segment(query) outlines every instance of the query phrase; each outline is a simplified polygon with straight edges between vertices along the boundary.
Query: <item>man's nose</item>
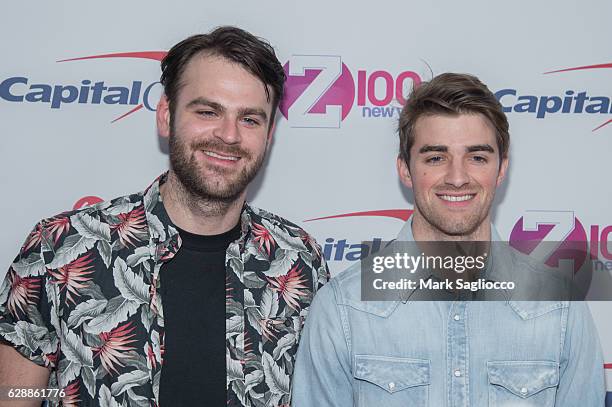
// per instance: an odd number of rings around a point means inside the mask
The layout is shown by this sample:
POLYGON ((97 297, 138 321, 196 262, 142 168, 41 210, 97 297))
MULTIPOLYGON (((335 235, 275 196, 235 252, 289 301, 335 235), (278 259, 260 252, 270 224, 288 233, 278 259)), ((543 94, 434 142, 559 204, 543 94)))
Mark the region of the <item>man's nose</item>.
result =
POLYGON ((239 123, 233 118, 228 116, 224 116, 220 121, 214 132, 214 136, 222 140, 227 144, 238 144, 241 140, 241 136, 240 132, 239 123))
POLYGON ((466 169, 467 164, 461 160, 454 160, 447 168, 447 172, 444 180, 446 184, 459 188, 469 183, 470 179, 469 174, 467 168, 466 169))

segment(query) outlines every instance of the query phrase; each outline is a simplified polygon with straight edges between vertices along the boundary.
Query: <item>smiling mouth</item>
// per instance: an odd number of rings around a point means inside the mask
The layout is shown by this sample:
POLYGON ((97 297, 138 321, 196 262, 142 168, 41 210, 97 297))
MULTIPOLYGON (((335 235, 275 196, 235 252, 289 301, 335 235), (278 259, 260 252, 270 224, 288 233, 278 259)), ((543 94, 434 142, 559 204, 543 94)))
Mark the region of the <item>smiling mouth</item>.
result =
POLYGON ((453 202, 461 202, 470 200, 474 198, 476 194, 455 195, 446 195, 442 194, 437 196, 444 201, 453 202))
POLYGON ((222 160, 231 161, 237 161, 241 158, 239 157, 222 155, 221 154, 210 151, 203 151, 204 154, 211 157, 222 160))

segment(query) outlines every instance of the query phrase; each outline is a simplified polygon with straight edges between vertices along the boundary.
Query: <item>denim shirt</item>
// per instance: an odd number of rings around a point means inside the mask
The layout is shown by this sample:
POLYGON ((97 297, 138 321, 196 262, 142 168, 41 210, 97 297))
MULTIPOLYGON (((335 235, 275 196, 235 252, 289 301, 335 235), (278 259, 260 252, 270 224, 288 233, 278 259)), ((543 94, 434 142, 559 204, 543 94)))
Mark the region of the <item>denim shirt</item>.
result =
MULTIPOLYGON (((299 347, 293 382, 293 407, 360 406, 392 407, 447 406, 578 406, 582 407, 603 406, 605 391, 602 354, 597 332, 585 302, 553 301, 518 301, 511 298, 498 301, 361 301, 360 265, 356 264, 336 277, 318 292, 312 304, 299 347)), ((522 256, 508 248, 493 254, 496 264, 501 264, 517 273, 528 265, 522 256)), ((399 234, 400 240, 413 240, 410 221, 399 234)))

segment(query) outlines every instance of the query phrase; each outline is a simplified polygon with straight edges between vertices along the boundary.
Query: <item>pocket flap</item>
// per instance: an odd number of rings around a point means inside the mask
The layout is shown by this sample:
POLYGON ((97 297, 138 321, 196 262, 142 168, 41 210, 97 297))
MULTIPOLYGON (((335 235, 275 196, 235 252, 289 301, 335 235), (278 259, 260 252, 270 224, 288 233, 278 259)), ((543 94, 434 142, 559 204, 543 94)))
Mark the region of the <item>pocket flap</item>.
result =
POLYGON ((390 393, 393 393, 410 387, 428 385, 430 380, 430 360, 403 358, 382 356, 366 355, 355 355, 354 378, 369 382, 378 386, 390 393))
POLYGON ((559 382, 559 367, 556 362, 544 361, 496 361, 487 363, 489 383, 502 386, 512 393, 522 398, 527 398, 549 387, 556 387, 559 382))

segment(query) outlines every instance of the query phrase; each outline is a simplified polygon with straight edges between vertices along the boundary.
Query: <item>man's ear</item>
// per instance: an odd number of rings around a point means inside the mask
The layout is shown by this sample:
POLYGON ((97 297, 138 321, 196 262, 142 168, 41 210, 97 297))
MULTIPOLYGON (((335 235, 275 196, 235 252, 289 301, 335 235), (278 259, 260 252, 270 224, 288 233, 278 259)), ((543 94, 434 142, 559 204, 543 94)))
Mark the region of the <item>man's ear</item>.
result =
POLYGON ((402 158, 398 156, 396 163, 397 167, 398 174, 402 183, 406 186, 406 187, 411 188, 413 187, 412 180, 408 166, 402 158))
POLYGON ((266 142, 267 148, 270 146, 275 130, 276 124, 276 120, 273 120, 269 128, 269 129, 266 142))
POLYGON ((157 105, 156 116, 156 121, 159 135, 165 138, 169 137, 170 133, 170 112, 169 103, 167 97, 163 93, 157 105))
POLYGON ((500 167, 497 178, 496 187, 499 187, 503 181, 506 175, 508 169, 509 163, 509 158, 507 157, 502 160, 500 167))

